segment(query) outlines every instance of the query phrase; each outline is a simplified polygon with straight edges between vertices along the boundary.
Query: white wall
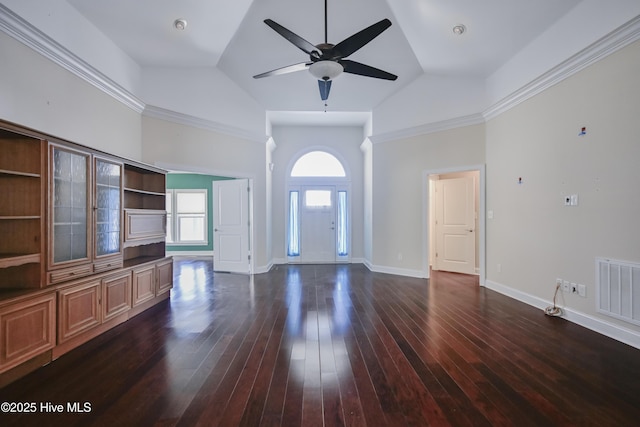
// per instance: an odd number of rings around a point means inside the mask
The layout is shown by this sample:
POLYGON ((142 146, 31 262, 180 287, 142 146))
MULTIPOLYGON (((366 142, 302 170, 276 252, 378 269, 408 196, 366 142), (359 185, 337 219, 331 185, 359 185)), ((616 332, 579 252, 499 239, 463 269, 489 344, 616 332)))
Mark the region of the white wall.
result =
POLYGON ((0 118, 55 136, 111 153, 133 159, 141 159, 141 120, 139 112, 134 111, 118 101, 2 32, 0 32, 0 100, 0 118))
POLYGON ((638 195, 640 147, 638 124, 640 109, 640 42, 636 42, 600 61, 487 123, 487 209, 493 211, 494 219, 487 219, 487 278, 490 285, 501 287, 524 298, 552 300, 556 277, 587 285, 587 298, 567 294, 559 303, 573 312, 578 312, 589 318, 621 324, 624 328, 640 331, 639 327, 605 318, 595 312, 595 257, 601 256, 630 261, 640 262, 640 199, 638 195), (579 206, 565 207, 563 201, 566 194, 579 194, 579 206), (586 136, 577 136, 583 126, 587 128, 586 136), (523 178, 523 185, 516 184, 519 177, 523 178))
POLYGON ((274 164, 273 178, 273 257, 277 260, 285 260, 285 226, 286 222, 285 211, 286 203, 285 199, 286 189, 287 168, 297 156, 313 147, 318 148, 327 147, 332 152, 338 154, 338 158, 345 161, 351 177, 351 229, 352 233, 351 252, 352 259, 364 257, 363 240, 364 225, 363 220, 363 154, 360 149, 363 139, 363 131, 361 127, 274 126, 272 130, 273 138, 277 147, 272 154, 272 160, 274 164))
POLYGON ((143 161, 169 169, 231 177, 250 178, 254 180, 253 208, 254 212, 254 266, 257 271, 264 271, 270 262, 267 256, 267 244, 266 240, 268 219, 267 210, 267 185, 265 177, 266 159, 265 141, 260 142, 241 139, 207 130, 144 116, 142 129, 143 161))
POLYGON ((377 144, 373 145, 373 254, 372 269, 421 277, 426 254, 423 245, 423 203, 423 171, 479 165, 484 163, 485 155, 485 127, 481 124, 377 144))

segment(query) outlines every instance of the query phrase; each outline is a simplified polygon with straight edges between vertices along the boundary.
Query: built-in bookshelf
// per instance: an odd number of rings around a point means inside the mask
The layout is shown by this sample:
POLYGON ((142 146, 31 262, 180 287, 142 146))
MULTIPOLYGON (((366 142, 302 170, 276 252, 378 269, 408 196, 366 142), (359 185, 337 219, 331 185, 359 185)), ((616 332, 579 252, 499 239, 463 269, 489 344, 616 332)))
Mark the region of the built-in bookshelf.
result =
POLYGON ((43 140, 0 127, 0 237, 0 288, 38 288, 43 286, 44 260, 45 182, 44 158, 46 154, 45 144, 43 140))
POLYGON ((147 167, 140 167, 133 164, 125 164, 124 173, 124 208, 125 222, 124 245, 124 263, 125 267, 147 262, 165 257, 166 224, 166 174, 161 171, 157 171, 147 167))

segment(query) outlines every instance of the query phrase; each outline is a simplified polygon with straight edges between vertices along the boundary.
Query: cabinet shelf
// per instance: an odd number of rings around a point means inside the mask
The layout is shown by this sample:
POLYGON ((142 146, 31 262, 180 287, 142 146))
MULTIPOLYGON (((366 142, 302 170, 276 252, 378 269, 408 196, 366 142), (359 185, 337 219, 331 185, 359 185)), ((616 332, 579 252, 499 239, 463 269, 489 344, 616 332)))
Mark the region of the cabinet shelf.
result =
POLYGON ((143 190, 134 188, 124 188, 124 191, 127 192, 135 193, 145 195, 156 196, 165 197, 167 193, 163 192, 160 192, 143 190))
POLYGON ((37 215, 20 215, 16 216, 14 215, 12 216, 0 216, 0 220, 37 220, 41 218, 41 216, 37 215))
POLYGON ((37 263, 41 263, 41 254, 37 253, 31 254, 0 254, 0 268, 4 268, 15 267, 28 264, 37 263))
POLYGON ((2 169, 0 169, 0 177, 13 176, 25 177, 34 178, 40 178, 41 176, 40 174, 36 173, 25 172, 12 170, 2 169))

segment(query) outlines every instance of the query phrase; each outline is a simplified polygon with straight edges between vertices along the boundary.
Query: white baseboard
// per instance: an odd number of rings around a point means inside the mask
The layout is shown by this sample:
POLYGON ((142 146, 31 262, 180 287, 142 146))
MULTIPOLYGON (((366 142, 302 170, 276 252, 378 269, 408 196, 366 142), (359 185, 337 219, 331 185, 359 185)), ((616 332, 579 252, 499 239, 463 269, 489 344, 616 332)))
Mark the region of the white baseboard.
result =
MULTIPOLYGON (((611 338, 636 348, 640 349, 640 333, 602 319, 574 310, 570 308, 562 307, 563 313, 561 317, 567 320, 611 338)), ((551 302, 490 280, 485 280, 485 287, 542 310, 553 304, 551 302)))
POLYGON ((213 251, 166 251, 167 256, 175 256, 173 257, 182 256, 188 256, 209 257, 213 257, 213 251))

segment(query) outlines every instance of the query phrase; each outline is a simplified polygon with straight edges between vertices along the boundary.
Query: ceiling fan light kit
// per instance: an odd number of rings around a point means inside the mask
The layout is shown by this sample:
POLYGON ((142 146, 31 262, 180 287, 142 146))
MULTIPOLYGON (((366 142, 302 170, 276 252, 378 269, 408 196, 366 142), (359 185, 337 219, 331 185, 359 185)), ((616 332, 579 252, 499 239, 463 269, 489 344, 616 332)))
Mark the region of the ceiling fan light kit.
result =
POLYGON ((323 60, 312 63, 309 68, 310 73, 318 80, 332 80, 339 76, 344 70, 344 67, 340 63, 328 60, 323 60))
POLYGON ((270 19, 264 20, 265 24, 310 56, 308 61, 279 68, 253 76, 255 79, 271 76, 290 73, 308 69, 313 76, 317 79, 322 100, 327 101, 331 85, 331 81, 343 72, 362 76, 388 80, 396 80, 397 76, 387 72, 346 58, 367 44, 392 25, 390 19, 384 19, 354 34, 336 45, 327 42, 327 0, 325 0, 325 43, 314 45, 296 34, 270 19))

